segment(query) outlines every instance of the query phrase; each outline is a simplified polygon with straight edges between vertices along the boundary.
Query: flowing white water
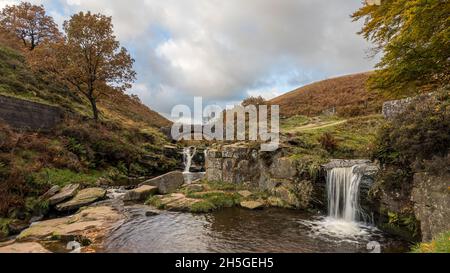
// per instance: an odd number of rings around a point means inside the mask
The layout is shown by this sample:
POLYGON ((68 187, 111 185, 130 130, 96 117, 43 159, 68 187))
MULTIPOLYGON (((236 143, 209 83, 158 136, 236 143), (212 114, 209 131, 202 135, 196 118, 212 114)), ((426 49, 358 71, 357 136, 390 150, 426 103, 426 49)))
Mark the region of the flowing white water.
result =
POLYGON ((329 216, 336 219, 340 219, 349 222, 356 222, 360 221, 361 209, 359 202, 359 191, 362 178, 362 174, 356 170, 357 166, 347 168, 335 168, 329 171, 327 175, 328 210, 329 216))
POLYGON ((304 221, 303 224, 309 227, 312 231, 313 235, 318 236, 327 236, 334 240, 338 238, 344 241, 349 241, 358 242, 378 233, 377 229, 363 222, 367 219, 360 205, 360 185, 362 180, 363 174, 357 170, 359 166, 354 166, 347 168, 335 168, 328 171, 327 176, 328 213, 328 217, 321 217, 314 221, 304 221))
POLYGON ((192 164, 193 159, 197 152, 197 148, 195 147, 190 147, 188 148, 184 148, 183 152, 183 156, 184 164, 185 168, 183 173, 184 179, 186 184, 190 184, 194 181, 201 179, 205 176, 205 172, 192 172, 190 171, 192 164))
POLYGON ((196 154, 196 147, 187 147, 189 148, 184 148, 183 153, 184 164, 185 166, 184 173, 190 173, 190 169, 192 164, 192 160, 193 158, 196 154))

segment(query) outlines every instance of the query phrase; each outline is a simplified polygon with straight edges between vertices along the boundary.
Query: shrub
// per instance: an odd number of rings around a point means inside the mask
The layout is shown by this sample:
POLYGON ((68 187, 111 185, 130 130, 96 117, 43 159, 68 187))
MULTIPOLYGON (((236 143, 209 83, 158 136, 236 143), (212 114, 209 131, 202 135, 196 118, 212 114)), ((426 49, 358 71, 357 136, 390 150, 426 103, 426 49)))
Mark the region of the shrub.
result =
POLYGON ((412 251, 414 253, 450 253, 450 231, 444 233, 437 236, 436 239, 429 243, 422 243, 414 247, 412 251))
POLYGON ((203 200, 192 205, 190 209, 190 212, 195 213, 207 213, 216 210, 217 208, 214 204, 206 200, 203 200))
POLYGON ((94 185, 97 181, 102 175, 102 173, 98 171, 93 171, 86 173, 74 172, 68 169, 62 169, 44 168, 39 172, 34 174, 33 177, 37 184, 44 184, 64 186, 68 184, 73 184, 94 185))
POLYGON ((428 160, 436 156, 442 157, 448 154, 450 147, 450 100, 449 89, 439 91, 435 95, 422 97, 415 100, 405 112, 399 115, 391 122, 383 127, 379 135, 377 148, 375 152, 375 158, 379 159, 382 163, 391 163, 403 165, 409 165, 417 161, 428 160))
POLYGON ((320 138, 319 141, 323 149, 324 149, 330 153, 332 153, 336 150, 338 146, 338 142, 336 138, 330 133, 326 132, 328 133, 324 133, 320 138))

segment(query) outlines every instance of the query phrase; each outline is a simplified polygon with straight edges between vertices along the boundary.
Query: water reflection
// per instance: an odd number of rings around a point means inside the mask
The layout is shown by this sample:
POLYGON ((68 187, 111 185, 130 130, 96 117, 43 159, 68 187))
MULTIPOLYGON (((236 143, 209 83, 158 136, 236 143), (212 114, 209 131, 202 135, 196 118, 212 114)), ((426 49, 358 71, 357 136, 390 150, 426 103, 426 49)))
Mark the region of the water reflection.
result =
POLYGON ((234 252, 254 252, 263 253, 267 252, 294 253, 329 252, 367 252, 367 243, 374 238, 382 244, 382 249, 386 252, 397 252, 406 251, 404 242, 394 238, 383 236, 379 232, 372 237, 369 234, 358 241, 350 241, 338 236, 334 238, 330 236, 314 236, 313 227, 305 223, 314 219, 313 215, 296 211, 276 209, 270 209, 262 211, 251 211, 235 208, 209 214, 200 215, 166 212, 146 218, 144 209, 140 207, 128 208, 132 217, 113 232, 106 242, 106 252, 161 253, 186 252, 194 253, 215 252, 223 253, 234 252))

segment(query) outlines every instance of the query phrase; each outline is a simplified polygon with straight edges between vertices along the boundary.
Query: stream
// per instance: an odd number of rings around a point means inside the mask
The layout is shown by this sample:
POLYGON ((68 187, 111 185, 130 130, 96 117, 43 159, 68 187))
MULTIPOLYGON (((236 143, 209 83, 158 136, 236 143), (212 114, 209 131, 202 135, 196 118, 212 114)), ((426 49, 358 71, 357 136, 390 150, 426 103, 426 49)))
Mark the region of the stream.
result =
POLYGON ((345 253, 366 253, 371 251, 368 245, 371 241, 379 242, 382 252, 392 253, 408 251, 408 245, 404 242, 381 232, 373 228, 366 227, 356 235, 354 234, 348 235, 336 233, 331 233, 327 230, 326 217, 298 211, 272 208, 260 211, 253 211, 237 208, 233 208, 207 214, 196 214, 161 211, 159 215, 153 216, 146 216, 147 209, 141 206, 127 207, 128 212, 131 216, 126 222, 114 230, 105 241, 104 252, 125 253, 176 253, 180 252, 195 253, 229 253, 233 252, 246 253, 254 252, 259 253, 330 253, 334 252, 345 253))
MULTIPOLYGON (((230 208, 206 214, 181 213, 165 211, 149 212, 149 207, 136 205, 125 207, 127 218, 125 222, 112 231, 104 243, 104 252, 134 253, 230 253, 234 252, 245 253, 351 253, 383 252, 388 253, 405 252, 409 251, 409 245, 400 239, 382 232, 376 228, 366 219, 370 219, 359 205, 359 191, 362 175, 356 166, 348 168, 335 168, 329 171, 327 176, 328 208, 328 215, 314 214, 308 212, 275 208, 253 211, 240 208, 230 208)), ((188 184, 204 175, 204 173, 190 173, 191 165, 197 149, 191 147, 184 149, 185 183, 188 184)))

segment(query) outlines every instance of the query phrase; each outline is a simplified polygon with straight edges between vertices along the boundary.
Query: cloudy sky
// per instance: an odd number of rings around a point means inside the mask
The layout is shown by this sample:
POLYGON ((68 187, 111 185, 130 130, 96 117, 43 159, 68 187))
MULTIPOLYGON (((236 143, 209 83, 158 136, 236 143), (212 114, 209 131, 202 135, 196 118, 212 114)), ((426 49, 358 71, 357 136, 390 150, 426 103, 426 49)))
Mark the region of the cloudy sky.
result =
MULTIPOLYGON (((370 70, 376 61, 366 57, 370 46, 356 33, 362 25, 351 21, 350 14, 362 5, 360 0, 137 0, 31 0, 30 2, 42 4, 60 25, 75 12, 88 10, 113 16, 115 31, 122 44, 129 49, 136 60, 135 67, 138 73, 138 80, 129 93, 138 94, 144 103, 167 116, 175 104, 193 104, 193 96, 203 96, 205 103, 224 105, 236 103, 250 95, 260 95, 270 98, 312 82, 335 76, 370 70)), ((15 0, 0 0, 0 7, 19 2, 15 0)))

